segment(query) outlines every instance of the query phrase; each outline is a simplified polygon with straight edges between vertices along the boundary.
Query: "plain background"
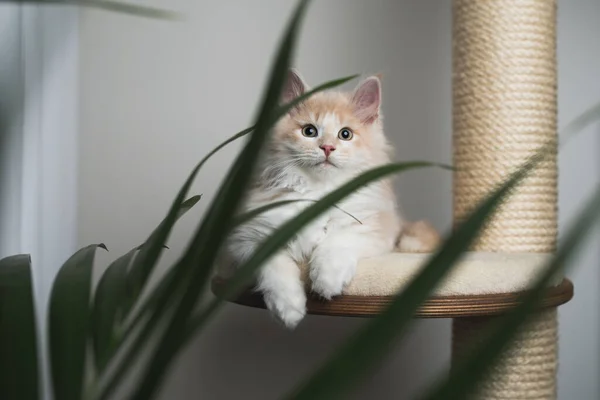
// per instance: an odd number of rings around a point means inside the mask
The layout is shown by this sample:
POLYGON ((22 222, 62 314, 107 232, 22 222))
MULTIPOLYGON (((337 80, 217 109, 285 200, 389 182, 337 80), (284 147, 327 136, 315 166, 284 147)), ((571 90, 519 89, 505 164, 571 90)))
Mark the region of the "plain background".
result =
POLYGON ((15 251, 15 244, 18 240, 18 235, 13 234, 19 230, 19 213, 13 211, 20 207, 19 202, 20 198, 16 190, 9 190, 19 187, 19 178, 20 164, 17 157, 20 149, 19 132, 20 120, 10 117, 18 113, 22 98, 19 78, 20 74, 20 59, 19 26, 18 19, 19 11, 16 6, 3 6, 0 10, 0 182, 1 186, 0 197, 0 245, 0 255, 9 254, 15 251))
MULTIPOLYGON (((79 150, 78 245, 104 241, 112 252, 98 257, 103 264, 139 243, 160 220, 194 163, 215 145, 251 123, 275 46, 295 2, 288 0, 233 1, 157 0, 153 4, 184 12, 185 22, 161 22, 92 11, 82 13, 80 37, 80 65, 81 125, 79 150)), ((425 159, 449 163, 451 152, 451 1, 393 0, 314 0, 301 33, 296 65, 311 84, 354 73, 383 73, 385 129, 397 148, 397 159, 425 159)), ((262 311, 229 305, 178 360, 163 389, 163 399, 277 399, 310 372, 364 321, 356 319, 309 317, 292 333, 282 330, 262 311)), ((560 309, 561 328, 559 390, 561 399, 599 399, 599 251, 597 234, 586 248, 570 275, 576 286, 575 300, 560 309)), ((559 123, 561 127, 600 98, 600 2, 596 0, 560 0, 559 5, 559 123)), ((370 376, 362 382, 352 398, 407 399, 448 365, 451 321, 416 321, 410 333, 370 376)), ((562 229, 600 178, 600 128, 596 124, 563 149, 560 158, 560 223, 562 229)), ((398 193, 409 218, 426 218, 445 231, 451 224, 451 176, 445 172, 414 172, 398 179, 398 193)), ((205 196, 196 209, 181 222, 171 238, 163 264, 173 261, 182 249, 240 145, 233 145, 213 158, 197 179, 193 191, 205 196)))

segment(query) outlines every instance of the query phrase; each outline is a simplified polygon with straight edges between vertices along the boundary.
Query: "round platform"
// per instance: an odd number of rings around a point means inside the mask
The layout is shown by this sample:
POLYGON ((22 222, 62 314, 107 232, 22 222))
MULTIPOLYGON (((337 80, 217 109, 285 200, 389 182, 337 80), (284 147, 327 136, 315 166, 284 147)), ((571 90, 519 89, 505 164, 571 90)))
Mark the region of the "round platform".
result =
MULTIPOLYGON (((519 297, 523 292, 508 293, 438 296, 432 297, 423 304, 416 313, 415 318, 451 318, 498 315, 510 310, 517 304, 519 297)), ((307 304, 307 314, 319 315, 361 317, 369 317, 378 315, 392 300, 393 296, 372 296, 342 295, 330 301, 323 300, 316 297, 309 297, 307 304)), ((558 285, 549 288, 539 308, 557 307, 569 301, 573 296, 573 286, 570 280, 565 279, 558 285)), ((258 308, 266 308, 261 295, 248 289, 231 302, 238 304, 258 308)), ((212 291, 217 296, 221 296, 226 280, 217 277, 212 280, 212 291)))

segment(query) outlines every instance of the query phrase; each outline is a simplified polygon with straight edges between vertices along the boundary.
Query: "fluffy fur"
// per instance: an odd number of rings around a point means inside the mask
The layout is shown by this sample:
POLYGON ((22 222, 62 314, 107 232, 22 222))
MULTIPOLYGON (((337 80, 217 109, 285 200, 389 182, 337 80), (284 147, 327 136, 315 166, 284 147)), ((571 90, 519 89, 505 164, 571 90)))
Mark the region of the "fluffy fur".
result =
MULTIPOLYGON (((391 148, 383 132, 381 110, 381 86, 379 78, 374 76, 366 79, 351 93, 332 91, 318 93, 292 110, 276 124, 271 138, 261 158, 253 186, 248 194, 242 212, 277 201, 288 200, 303 200, 264 213, 232 232, 225 249, 225 263, 235 268, 252 254, 258 244, 279 226, 316 200, 366 170, 390 162, 391 148)), ((396 246, 403 229, 408 233, 400 243, 404 242, 408 251, 426 251, 436 244, 426 237, 430 232, 420 235, 423 226, 406 224, 398 211, 392 186, 390 180, 381 180, 359 190, 306 227, 284 248, 264 264, 257 277, 257 290, 262 292, 267 306, 275 316, 289 328, 295 327, 306 314, 306 291, 300 275, 299 264, 308 264, 311 291, 328 300, 341 293, 342 289, 352 280, 359 259, 391 252, 396 246)), ((282 102, 287 102, 304 93, 308 87, 296 71, 290 71, 282 102)))

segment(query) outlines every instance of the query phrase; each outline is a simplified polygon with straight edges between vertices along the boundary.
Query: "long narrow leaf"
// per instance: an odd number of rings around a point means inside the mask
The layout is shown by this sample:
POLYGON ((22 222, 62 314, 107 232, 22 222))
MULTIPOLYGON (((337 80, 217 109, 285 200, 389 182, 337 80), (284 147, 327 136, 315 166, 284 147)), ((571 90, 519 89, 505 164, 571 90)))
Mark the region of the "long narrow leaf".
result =
POLYGON ((273 119, 275 121, 282 117, 286 114, 294 107, 303 102, 315 94, 322 91, 339 86, 345 83, 358 77, 359 75, 355 74, 349 76, 329 81, 323 84, 317 86, 297 97, 279 108, 274 114, 275 115, 273 119))
MULTIPOLYGON (((128 327, 126 335, 134 330, 139 322, 144 320, 144 313, 150 310, 155 306, 154 313, 155 317, 149 320, 142 331, 142 333, 130 350, 124 361, 109 380, 100 397, 104 399, 108 397, 134 359, 134 355, 138 353, 149 336, 152 329, 156 324, 161 313, 168 303, 166 299, 173 291, 177 281, 173 276, 169 276, 169 281, 160 282, 165 284, 148 298, 146 303, 140 308, 142 314, 137 314, 133 319, 133 324, 128 327)), ((351 76, 345 78, 334 80, 318 86, 287 104, 276 109, 275 115, 271 119, 270 126, 296 104, 305 100, 312 95, 320 91, 335 87, 355 78, 355 76, 351 76)), ((199 164, 190 177, 190 181, 203 163, 213 154, 225 145, 253 131, 256 127, 250 127, 229 139, 211 153, 199 164)), ((180 193, 186 193, 187 188, 184 186, 180 193)), ((233 170, 240 170, 238 166, 233 170)), ((210 210, 207 214, 213 214, 210 210)), ((206 274, 208 275, 209 269, 206 274)))
MULTIPOLYGON (((184 285, 184 294, 176 307, 175 312, 159 342, 158 348, 151 359, 151 363, 134 396, 138 399, 146 399, 154 394, 178 348, 177 342, 182 336, 187 320, 193 309, 210 273, 210 266, 214 263, 217 253, 230 225, 231 212, 237 210, 250 179, 260 152, 275 121, 276 113, 287 74, 296 40, 298 29, 308 3, 308 0, 300 0, 279 49, 270 75, 269 82, 257 119, 255 131, 231 169, 224 183, 217 194, 189 249, 183 257, 187 262, 176 280, 184 285), (202 264, 206 268, 196 268, 190 271, 190 278, 186 282, 186 269, 202 264)), ((161 313, 156 310, 153 319, 156 323, 161 313)))
POLYGON ((54 398, 64 400, 77 400, 81 398, 84 378, 87 338, 90 331, 90 299, 92 270, 95 253, 98 247, 107 248, 102 244, 94 244, 80 249, 63 264, 56 277, 51 290, 49 309, 49 345, 54 398))
POLYGON ((117 327, 117 323, 122 319, 123 303, 127 296, 127 270, 139 249, 135 248, 113 262, 106 270, 102 276, 97 287, 93 306, 92 323, 93 328, 92 333, 95 363, 98 373, 103 370, 111 356, 111 349, 117 327))
POLYGON ((500 319, 494 328, 491 335, 485 338, 473 351, 471 357, 457 367, 444 382, 433 389, 424 399, 431 400, 461 399, 466 397, 475 386, 490 370, 511 341, 519 332, 519 328, 529 320, 551 281, 562 270, 570 266, 570 262, 577 251, 583 244, 589 232, 600 219, 600 187, 598 187, 593 195, 568 231, 563 244, 553 258, 543 269, 533 288, 522 295, 518 306, 512 311, 500 319))
POLYGON ((423 168, 436 167, 450 169, 450 167, 441 164, 426 162, 416 161, 412 162, 394 163, 374 168, 363 173, 325 196, 313 205, 308 207, 296 216, 284 224, 278 229, 256 249, 251 257, 241 266, 233 279, 229 280, 224 290, 225 297, 233 295, 240 289, 244 287, 253 276, 258 267, 262 264, 278 250, 292 239, 299 230, 340 201, 362 187, 392 174, 423 168))
MULTIPOLYGON (((360 375, 369 370, 369 366, 381 358, 393 339, 402 333, 416 309, 426 296, 445 275, 462 251, 466 250, 469 242, 473 241, 473 228, 481 229, 481 224, 477 228, 474 223, 481 222, 497 205, 499 200, 510 192, 509 188, 515 185, 541 161, 554 152, 554 144, 550 143, 545 146, 524 165, 501 187, 480 205, 428 263, 405 290, 397 296, 392 305, 381 315, 373 320, 339 350, 334 357, 293 395, 294 399, 312 399, 327 398, 328 394, 338 393, 354 384, 360 375), (448 253, 453 249, 460 252, 453 255, 448 253)), ((600 113, 600 103, 588 110, 565 128, 564 133, 568 136, 597 119, 600 113)))
MULTIPOLYGON (((249 127, 239 132, 226 140, 207 154, 193 169, 178 193, 169 210, 166 216, 159 226, 150 236, 144 244, 145 252, 136 257, 136 262, 140 267, 133 267, 137 270, 144 270, 139 272, 139 276, 150 276, 155 266, 161 251, 179 215, 181 204, 183 203, 196 176, 204 164, 215 154, 220 150, 229 144, 253 131, 254 127, 249 127)), ((133 299, 138 299, 144 284, 137 284, 138 288, 133 295, 133 299)), ((134 320, 141 320, 141 318, 134 318, 134 320)), ((133 280, 135 283, 136 279, 134 276, 133 280)), ((132 304, 127 308, 131 309, 132 304)))
MULTIPOLYGON (((253 131, 256 127, 252 126, 237 133, 223 142, 210 152, 197 164, 179 193, 176 200, 164 221, 164 224, 155 230, 153 234, 156 240, 148 240, 146 249, 148 254, 143 256, 138 259, 139 261, 134 268, 137 272, 133 275, 147 276, 152 272, 156 259, 154 255, 160 252, 159 245, 159 239, 168 236, 169 230, 169 224, 175 211, 174 207, 178 199, 185 197, 195 177, 203 165, 216 153, 230 143, 245 136, 253 131)), ((317 86, 286 104, 278 108, 273 121, 276 121, 288 112, 295 106, 317 93, 343 84, 357 77, 359 75, 352 75, 346 77, 329 81, 317 86)), ((139 283, 132 297, 134 301, 138 298, 143 283, 139 283)), ((139 309, 144 313, 150 309, 150 304, 146 304, 139 309)), ((141 320, 142 315, 138 315, 132 319, 137 323, 141 320)), ((151 298, 147 300, 155 304, 157 299, 151 298)), ((127 310, 131 309, 131 304, 128 305, 127 310)), ((138 281, 143 280, 139 277, 138 281)))
POLYGON ((39 395, 38 379, 36 320, 34 307, 31 270, 31 260, 29 255, 16 255, 0 260, 0 398, 7 399, 37 400, 39 395))
MULTIPOLYGON (((190 175, 180 191, 167 216, 160 227, 153 232, 153 237, 148 239, 144 250, 145 254, 141 255, 136 259, 136 263, 133 267, 133 281, 138 283, 133 289, 133 296, 134 300, 138 298, 142 288, 154 267, 160 251, 160 239, 166 240, 174 222, 173 216, 176 212, 175 204, 177 204, 177 200, 182 199, 186 196, 190 186, 202 166, 215 154, 225 146, 255 130, 255 125, 241 131, 226 140, 210 152, 199 162, 190 175)), ((280 107, 275 107, 276 111, 271 119, 271 125, 275 122, 295 106, 317 93, 343 84, 357 77, 356 75, 346 77, 329 81, 317 86, 286 104, 280 107)))
MULTIPOLYGON (((319 92, 336 87, 356 78, 359 75, 353 75, 329 81, 317 86, 280 107, 276 114, 275 121, 283 116, 292 108, 319 92)), ((163 294, 167 287, 167 281, 162 281, 160 287, 158 287, 140 308, 137 315, 132 320, 131 325, 127 327, 123 340, 126 340, 129 335, 142 319, 146 312, 152 309, 157 303, 161 294, 163 294)), ((241 131, 229 138, 214 149, 198 164, 187 181, 192 181, 195 175, 207 160, 221 149, 232 142, 250 133, 254 130, 254 125, 241 131)), ((232 226, 238 225, 256 216, 273 208, 288 203, 284 202, 281 205, 273 204, 251 211, 244 215, 237 216, 232 226)), ((334 206, 355 220, 356 218, 339 207, 334 206)), ((171 277, 169 274, 165 279, 171 277)), ((187 195, 187 192, 182 195, 187 195)))
POLYGON ((161 242, 167 227, 165 226, 170 225, 169 230, 173 227, 175 222, 191 209, 201 199, 201 195, 196 195, 182 202, 174 211, 174 217, 172 220, 167 217, 153 232, 147 240, 141 247, 138 255, 134 260, 127 278, 129 291, 127 302, 124 306, 124 314, 127 314, 141 293, 165 244, 164 240, 161 242))
POLYGON ((575 118, 568 123, 563 129, 563 134, 562 136, 569 140, 573 137, 573 135, 582 130, 589 125, 596 122, 600 119, 600 101, 587 109, 575 118))
MULTIPOLYGON (((134 318, 126 327, 122 334, 118 337, 118 341, 115 347, 117 347, 128 339, 138 325, 138 324, 151 309, 156 306, 157 302, 168 286, 173 277, 174 269, 170 269, 156 286, 151 294, 134 318)), ((238 216, 233 220, 232 225, 234 227, 242 224, 252 219, 261 214, 276 208, 294 203, 303 201, 316 202, 316 200, 305 200, 288 200, 272 203, 252 210, 238 216)), ((362 223, 351 214, 336 206, 335 207, 360 223, 362 223)))
POLYGON ((451 269, 473 242, 489 218, 508 195, 554 147, 550 143, 517 170, 510 178, 483 201, 445 242, 404 290, 396 296, 392 302, 382 313, 367 324, 338 350, 334 356, 330 359, 289 397, 295 399, 329 399, 339 395, 343 391, 358 383, 358 378, 374 364, 380 360, 391 346, 394 340, 405 331, 419 305, 426 300, 429 294, 451 269))
MULTIPOLYGON (((255 218, 260 215, 269 211, 277 208, 295 203, 302 202, 310 202, 315 203, 319 200, 301 199, 293 199, 289 200, 284 200, 272 203, 259 207, 253 209, 237 216, 233 219, 232 224, 232 228, 243 224, 255 218)), ((336 205, 332 205, 332 206, 361 224, 363 223, 353 215, 344 210, 336 205)))
POLYGON ((177 13, 170 11, 157 8, 132 4, 109 0, 9 0, 7 1, 23 4, 36 4, 43 5, 47 4, 64 5, 71 5, 82 6, 126 14, 149 18, 162 19, 167 19, 172 20, 181 18, 177 13))
POLYGON ((326 211, 331 207, 360 188, 391 174, 408 171, 414 169, 429 167, 438 167, 449 169, 450 167, 438 164, 423 162, 406 162, 402 163, 384 165, 365 172, 344 185, 325 196, 314 204, 310 206, 276 230, 257 248, 253 254, 239 269, 233 278, 229 280, 223 291, 221 298, 216 298, 198 315, 192 318, 188 324, 183 344, 189 340, 199 331, 218 308, 223 299, 231 298, 237 294, 239 290, 245 287, 253 277, 256 270, 274 253, 283 246, 303 227, 326 211))
MULTIPOLYGON (((148 246, 145 242, 113 262, 104 272, 96 290, 93 313, 93 342, 96 367, 99 373, 103 370, 110 359, 118 349, 122 340, 120 336, 122 322, 139 295, 140 288, 143 287, 148 277, 144 265, 134 263, 135 257, 139 251, 142 257, 147 256, 148 246)), ((200 200, 201 196, 197 195, 188 199, 181 204, 176 216, 176 220, 184 215, 200 200)), ((157 232, 161 228, 160 224, 147 241, 154 243, 157 232)))
MULTIPOLYGON (((126 341, 144 318, 148 312, 155 308, 161 301, 166 293, 170 291, 169 284, 173 282, 173 268, 169 272, 146 300, 144 304, 140 307, 136 315, 131 318, 131 322, 126 328, 124 333, 119 342, 126 341)), ((148 325, 143 332, 148 332, 136 342, 137 345, 133 346, 128 355, 109 381, 101 395, 100 398, 105 399, 111 394, 125 372, 134 360, 133 354, 137 353, 145 339, 150 333, 149 327, 153 325, 148 325)), ((176 204, 177 200, 185 196, 194 178, 206 161, 221 149, 232 142, 245 136, 253 131, 256 127, 252 126, 239 132, 226 140, 206 155, 196 166, 180 191, 176 200, 173 204, 176 204)), ((353 75, 343 78, 329 81, 316 87, 279 108, 276 114, 275 121, 289 111, 293 107, 316 93, 341 85, 354 78, 358 75, 353 75)), ((237 223, 243 222, 243 220, 238 220, 237 223)), ((348 214, 350 217, 354 218, 352 215, 348 214)), ((170 213, 174 212, 171 208, 170 213)))

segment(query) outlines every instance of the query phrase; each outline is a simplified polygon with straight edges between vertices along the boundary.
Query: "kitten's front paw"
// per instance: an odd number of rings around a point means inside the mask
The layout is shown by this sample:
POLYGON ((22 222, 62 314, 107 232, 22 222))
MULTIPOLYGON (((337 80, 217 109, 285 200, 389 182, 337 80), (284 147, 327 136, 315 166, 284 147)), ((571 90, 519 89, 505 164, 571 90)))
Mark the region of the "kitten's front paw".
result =
POLYGON ((356 258, 341 252, 332 253, 327 257, 316 252, 311 263, 310 270, 310 278, 312 285, 312 291, 329 300, 333 297, 342 294, 343 288, 351 281, 355 274, 357 262, 356 258))
POLYGON ((264 300, 268 309, 270 310, 275 317, 289 329, 294 329, 304 317, 306 313, 306 295, 303 289, 297 290, 289 288, 285 291, 270 291, 263 294, 264 300))

